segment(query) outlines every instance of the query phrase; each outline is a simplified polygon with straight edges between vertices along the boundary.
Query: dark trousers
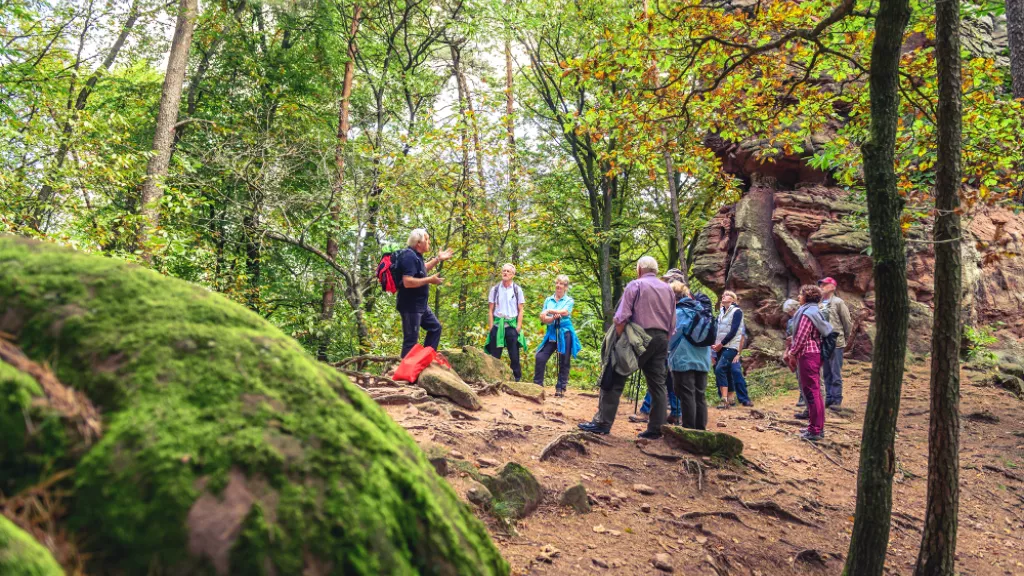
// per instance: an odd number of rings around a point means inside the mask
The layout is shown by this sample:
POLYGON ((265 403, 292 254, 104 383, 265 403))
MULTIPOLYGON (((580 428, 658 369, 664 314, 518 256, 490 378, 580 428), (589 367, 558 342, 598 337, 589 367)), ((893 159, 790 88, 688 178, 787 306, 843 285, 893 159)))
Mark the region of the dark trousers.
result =
MULTIPOLYGON (((646 333, 652 338, 645 352, 638 360, 638 366, 645 376, 648 390, 651 394, 651 409, 647 430, 659 433, 666 420, 667 404, 667 395, 666 382, 667 372, 668 332, 649 328, 646 333)), ((613 369, 606 369, 604 377, 608 381, 601 383, 598 412, 592 422, 609 430, 615 420, 620 400, 628 375, 620 375, 613 369)))
POLYGON ((421 312, 400 313, 403 331, 403 341, 401 357, 405 357, 418 340, 420 327, 427 332, 423 346, 437 349, 440 341, 442 326, 432 311, 428 308, 421 312))
POLYGON ((844 348, 840 347, 836 347, 833 352, 832 356, 826 361, 822 361, 822 374, 824 382, 825 392, 825 406, 837 405, 841 405, 843 398, 842 385, 842 369, 844 348))
POLYGON ((705 393, 707 382, 707 373, 696 371, 673 371, 672 376, 676 396, 679 400, 680 404, 682 427, 700 430, 706 430, 707 418, 707 407, 705 393))
POLYGON ((748 394, 747 385, 742 373, 742 366, 738 363, 732 363, 737 354, 737 350, 733 348, 723 348, 719 353, 714 372, 715 372, 716 382, 719 388, 724 387, 735 393, 739 402, 746 403, 750 401, 748 394))
MULTIPOLYGON (((565 391, 568 382, 571 362, 572 338, 572 334, 567 331, 564 334, 564 345, 565 353, 559 356, 558 376, 556 390, 565 391)), ((552 354, 557 351, 557 344, 553 339, 545 342, 535 357, 534 383, 543 387, 545 376, 545 371, 546 365, 552 354)))
MULTIPOLYGON (((505 329, 505 343, 510 359, 510 363, 514 378, 517 382, 521 380, 521 375, 520 352, 518 338, 519 335, 514 326, 506 324, 505 329)), ((492 326, 489 338, 490 345, 488 347, 487 352, 496 358, 500 359, 503 348, 497 347, 497 324, 492 326)))

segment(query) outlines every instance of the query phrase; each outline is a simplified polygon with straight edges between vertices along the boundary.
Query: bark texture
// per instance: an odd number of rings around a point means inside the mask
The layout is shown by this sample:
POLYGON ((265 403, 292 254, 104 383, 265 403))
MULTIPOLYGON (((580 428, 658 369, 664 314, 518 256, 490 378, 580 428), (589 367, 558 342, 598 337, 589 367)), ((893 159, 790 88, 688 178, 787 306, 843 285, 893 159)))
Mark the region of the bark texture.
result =
POLYGON ((932 335, 928 486, 924 532, 915 572, 915 576, 952 576, 954 572, 959 496, 959 400, 960 395, 959 360, 961 336, 961 285, 962 271, 960 238, 962 233, 959 212, 959 191, 961 180, 961 81, 959 0, 936 2, 936 56, 938 80, 936 202, 937 215, 934 227, 935 253, 935 309, 932 335))
POLYGON ((1010 65, 1012 81, 1012 87, 1014 98, 1024 98, 1024 0, 1006 0, 1006 11, 1008 40, 1010 51, 1010 65))
POLYGON ((888 544, 892 499, 892 481, 895 465, 894 441, 904 367, 910 304, 907 289, 905 245, 901 230, 900 219, 904 202, 898 193, 894 162, 895 137, 898 119, 900 50, 911 11, 908 0, 880 0, 875 22, 876 33, 872 48, 870 81, 871 121, 870 139, 862 147, 876 293, 877 336, 864 423, 857 487, 855 519, 844 576, 880 576, 883 572, 888 544))
POLYGON ((172 42, 159 105, 152 155, 147 166, 147 175, 142 185, 140 207, 142 218, 137 237, 138 246, 142 247, 144 256, 147 260, 151 258, 150 251, 144 247, 150 234, 159 224, 159 202, 163 195, 162 180, 167 174, 186 70, 189 51, 192 41, 195 20, 197 15, 198 0, 180 0, 175 31, 172 42))

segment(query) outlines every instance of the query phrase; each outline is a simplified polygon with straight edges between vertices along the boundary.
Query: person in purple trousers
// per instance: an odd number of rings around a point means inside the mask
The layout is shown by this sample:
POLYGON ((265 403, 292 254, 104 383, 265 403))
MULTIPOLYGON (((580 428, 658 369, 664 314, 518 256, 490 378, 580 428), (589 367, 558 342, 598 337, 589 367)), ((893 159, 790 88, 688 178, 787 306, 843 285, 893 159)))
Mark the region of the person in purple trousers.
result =
POLYGON ((820 386, 821 350, 820 344, 823 335, 831 334, 833 328, 822 316, 818 308, 822 295, 821 291, 817 286, 806 285, 801 288, 799 299, 800 306, 793 318, 795 328, 793 338, 784 358, 791 370, 797 372, 801 389, 807 402, 809 421, 808 427, 801 431, 801 438, 810 441, 818 441, 824 437, 824 406, 820 386))

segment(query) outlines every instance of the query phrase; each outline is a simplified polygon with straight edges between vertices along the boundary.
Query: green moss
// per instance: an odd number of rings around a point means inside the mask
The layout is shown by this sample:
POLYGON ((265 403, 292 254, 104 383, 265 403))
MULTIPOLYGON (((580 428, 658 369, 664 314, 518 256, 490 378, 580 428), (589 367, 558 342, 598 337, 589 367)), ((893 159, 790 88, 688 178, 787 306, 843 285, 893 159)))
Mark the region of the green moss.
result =
POLYGON ((508 394, 526 399, 536 403, 543 403, 545 398, 545 393, 544 388, 535 384, 526 382, 504 381, 502 384, 502 390, 508 394))
POLYGON ((731 460, 742 455, 743 443, 740 439, 728 434, 710 431, 689 429, 676 426, 665 425, 661 428, 667 444, 671 447, 693 453, 697 455, 717 457, 726 460, 731 460))
MULTIPOLYGON (((254 504, 242 525, 229 572, 248 575, 253 567, 300 574, 307 558, 316 558, 338 574, 508 574, 508 568, 481 524, 433 469, 411 438, 370 399, 336 371, 313 360, 294 342, 254 313, 204 289, 122 262, 4 236, 0 241, 0 314, 17 325, 4 325, 30 358, 49 361, 61 382, 85 392, 103 413, 104 437, 78 460, 66 527, 83 538, 91 573, 118 573, 210 573, 210 560, 188 555, 188 512, 204 491, 219 495, 232 468, 267 485, 275 497, 254 504)), ((15 481, 33 483, 35 471, 26 469, 15 481)), ((28 445, 22 458, 41 456, 28 445)))
POLYGON ((539 483, 530 471, 521 465, 514 462, 509 462, 502 467, 495 477, 484 477, 483 483, 493 494, 492 509, 498 509, 507 510, 507 517, 518 519, 524 517, 537 508, 543 496, 543 491, 539 483))
POLYGON ((72 466, 68 453, 71 443, 59 414, 47 408, 33 404, 33 400, 43 397, 43 391, 35 379, 0 361, 0 436, 3 440, 0 444, 0 493, 13 494, 35 483, 46 475, 72 466))
POLYGON ((48 551, 28 534, 21 530, 6 518, 0 514, 0 574, 7 576, 62 576, 64 572, 48 551))
POLYGON ((466 382, 482 382, 493 383, 512 379, 511 368, 486 353, 482 349, 470 346, 465 346, 460 349, 448 349, 440 352, 448 359, 454 371, 466 382))

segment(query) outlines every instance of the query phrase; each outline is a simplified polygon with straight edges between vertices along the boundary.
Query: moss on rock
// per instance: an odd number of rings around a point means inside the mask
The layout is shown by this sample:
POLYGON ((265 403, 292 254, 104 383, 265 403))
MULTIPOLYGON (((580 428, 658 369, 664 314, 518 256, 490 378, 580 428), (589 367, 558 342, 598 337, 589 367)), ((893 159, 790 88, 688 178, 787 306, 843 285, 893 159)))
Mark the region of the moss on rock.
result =
POLYGON ((67 433, 64 423, 58 413, 44 406, 42 388, 32 377, 5 363, 0 360, 0 439, 0 493, 11 495, 36 483, 46 471, 51 472, 72 466, 73 462, 69 454, 73 444, 67 433))
POLYGON ((539 483, 531 472, 523 466, 514 462, 507 462, 498 472, 496 476, 485 476, 482 483, 488 488, 493 496, 492 508, 500 509, 511 518, 518 519, 525 517, 537 508, 543 496, 543 491, 539 483))
POLYGON ((0 515, 0 573, 4 576, 62 576, 64 572, 49 551, 28 534, 16 526, 4 516, 0 515))
POLYGON ((479 348, 470 346, 465 346, 460 349, 451 349, 443 350, 442 354, 448 359, 454 371, 466 382, 478 382, 495 383, 513 378, 511 368, 479 348))
MULTIPOLYGON (((104 436, 83 455, 74 457, 75 472, 65 527, 81 537, 89 571, 99 574, 171 573, 292 574, 314 568, 329 574, 507 574, 509 569, 482 525, 446 482, 440 478, 409 435, 390 420, 375 402, 333 369, 312 359, 299 345, 251 311, 205 289, 122 262, 12 237, 0 237, 0 330, 13 334, 28 358, 49 362, 60 382, 84 392, 102 412, 104 436), (221 541, 199 545, 195 534, 222 534, 221 541)), ((6 371, 0 374, 0 386, 19 391, 14 402, 5 394, 0 405, 0 430, 15 429, 14 408, 35 393, 31 383, 6 371)), ((7 457, 26 462, 51 458, 27 441, 7 457)), ((22 465, 13 483, 37 482, 39 466, 22 465)))
POLYGON ((471 410, 481 410, 482 406, 476 392, 465 383, 455 372, 433 364, 421 372, 415 384, 428 392, 431 396, 448 398, 458 405, 471 410))
POLYGON ((742 455, 743 443, 739 438, 728 434, 711 431, 689 429, 676 426, 663 425, 662 430, 666 443, 673 448, 683 450, 697 455, 718 457, 723 459, 730 460, 742 455))
POLYGON ((509 381, 504 381, 501 386, 502 390, 508 394, 526 399, 539 404, 544 402, 545 396, 544 388, 532 383, 509 381))

